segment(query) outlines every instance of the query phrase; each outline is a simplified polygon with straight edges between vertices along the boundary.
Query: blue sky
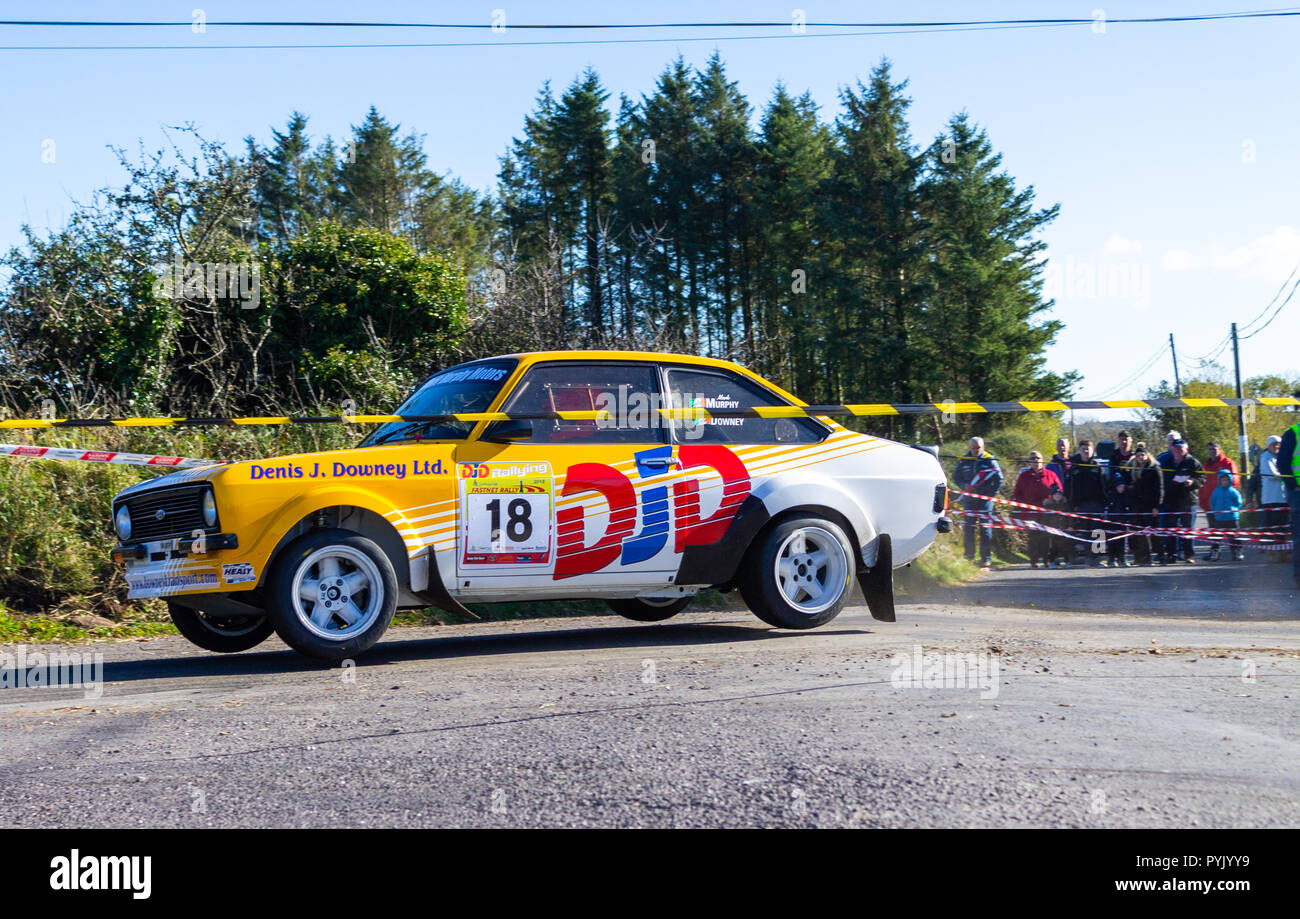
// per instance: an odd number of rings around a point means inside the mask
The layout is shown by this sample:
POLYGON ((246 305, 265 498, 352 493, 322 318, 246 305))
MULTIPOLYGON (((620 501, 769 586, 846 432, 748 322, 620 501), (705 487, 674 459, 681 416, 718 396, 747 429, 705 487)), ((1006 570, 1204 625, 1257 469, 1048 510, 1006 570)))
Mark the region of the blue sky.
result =
MULTIPOLYGON (((952 113, 963 108, 984 125, 1018 183, 1035 185, 1041 204, 1060 202, 1062 214, 1046 233, 1056 317, 1066 326, 1049 355, 1052 368, 1083 372, 1078 398, 1127 397, 1172 374, 1168 355, 1122 387, 1174 331, 1185 376, 1222 341, 1234 319, 1244 324, 1261 312, 1300 260, 1300 19, 1155 25, 1109 24, 1101 34, 1088 27, 923 34, 733 40, 738 29, 666 30, 595 36, 669 38, 652 43, 498 47, 491 42, 594 37, 590 34, 521 32, 509 25, 530 22, 609 22, 789 19, 796 4, 814 21, 1092 16, 1098 6, 1110 17, 1237 10, 1226 0, 1169 0, 1159 3, 938 2, 854 3, 795 0, 783 4, 658 2, 652 5, 491 1, 486 3, 204 3, 207 19, 343 19, 489 22, 496 8, 506 11, 506 32, 416 33, 393 30, 254 30, 209 26, 203 35, 184 27, 125 30, 0 28, 0 45, 95 44, 176 44, 183 51, 0 51, 4 133, 0 143, 0 247, 17 243, 23 222, 38 228, 61 224, 76 200, 122 177, 109 146, 159 145, 165 126, 193 122, 205 135, 237 146, 249 132, 263 141, 295 108, 310 115, 313 135, 343 137, 373 103, 390 119, 423 133, 430 164, 484 190, 494 186, 498 161, 547 78, 560 90, 590 64, 613 93, 647 94, 666 63, 679 53, 700 66, 716 48, 752 103, 764 103, 779 79, 795 91, 810 90, 828 119, 838 111, 838 87, 864 77, 883 55, 910 84, 914 140, 927 143, 952 113), (210 44, 440 41, 489 42, 464 48, 219 50, 210 44)), ((1244 374, 1300 373, 1299 295, 1266 331, 1242 344, 1244 374)), ((191 3, 4 3, 5 18, 113 18, 190 20, 191 3)))

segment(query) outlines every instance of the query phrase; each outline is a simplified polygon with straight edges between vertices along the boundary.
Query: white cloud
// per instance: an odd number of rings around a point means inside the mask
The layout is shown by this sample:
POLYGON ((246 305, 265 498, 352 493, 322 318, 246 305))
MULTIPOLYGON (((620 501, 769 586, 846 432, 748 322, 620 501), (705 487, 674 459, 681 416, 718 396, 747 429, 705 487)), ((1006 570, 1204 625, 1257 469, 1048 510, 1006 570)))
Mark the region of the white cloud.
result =
POLYGON ((1300 233, 1294 226, 1284 225, 1244 245, 1232 246, 1216 243, 1204 247, 1199 253, 1186 250, 1168 250, 1161 256, 1161 266, 1165 271, 1178 272, 1204 268, 1213 270, 1230 272, 1239 278, 1279 282, 1287 278, 1300 260, 1300 233))
POLYGON ((1210 253, 1212 267, 1236 271, 1246 278, 1273 281, 1283 281, 1300 261, 1300 233, 1293 226, 1281 226, 1270 233, 1260 237, 1245 246, 1228 249, 1213 247, 1210 253))
POLYGON ((1112 234, 1103 247, 1103 253, 1110 255, 1138 255, 1142 253, 1143 245, 1142 241, 1129 239, 1119 234, 1112 234))

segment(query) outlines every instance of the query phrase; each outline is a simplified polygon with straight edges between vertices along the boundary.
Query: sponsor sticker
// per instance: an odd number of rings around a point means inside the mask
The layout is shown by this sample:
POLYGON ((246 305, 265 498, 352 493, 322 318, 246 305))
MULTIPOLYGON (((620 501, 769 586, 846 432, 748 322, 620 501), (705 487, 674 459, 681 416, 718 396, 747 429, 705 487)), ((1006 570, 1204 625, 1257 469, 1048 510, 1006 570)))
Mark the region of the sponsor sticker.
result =
POLYGON ((126 576, 131 598, 138 599, 165 595, 182 591, 212 588, 220 586, 216 572, 205 572, 189 574, 167 574, 133 575, 129 570, 126 576))
POLYGON ((227 584, 243 583, 256 580, 256 574, 255 567, 248 562, 222 564, 222 576, 227 584))
POLYGON ((549 462, 521 463, 465 463, 458 466, 461 495, 461 565, 548 565, 552 559, 553 529, 554 481, 549 462))

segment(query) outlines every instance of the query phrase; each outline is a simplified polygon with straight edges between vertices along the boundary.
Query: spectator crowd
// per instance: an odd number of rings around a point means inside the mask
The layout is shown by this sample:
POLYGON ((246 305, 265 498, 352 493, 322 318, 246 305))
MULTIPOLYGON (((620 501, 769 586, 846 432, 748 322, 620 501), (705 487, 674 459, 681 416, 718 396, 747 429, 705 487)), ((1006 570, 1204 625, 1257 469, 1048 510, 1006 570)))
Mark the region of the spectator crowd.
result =
MULTIPOLYGON (((1032 508, 1001 508, 999 512, 1074 533, 1082 541, 1031 528, 1027 531, 1030 568, 1066 568, 1076 565, 1114 568, 1197 563, 1196 539, 1193 534, 1135 532, 1126 538, 1115 538, 1135 525, 1176 530, 1197 528, 1198 511, 1205 516, 1200 528, 1229 531, 1275 527, 1276 541, 1300 545, 1300 465, 1296 456, 1300 423, 1280 434, 1269 437, 1255 474, 1242 483, 1236 464, 1216 441, 1205 443, 1203 460, 1193 455, 1191 446, 1177 430, 1168 433, 1163 451, 1156 453, 1125 431, 1119 432, 1108 459, 1099 458, 1092 440, 1081 440, 1074 454, 1066 437, 1057 440, 1055 453, 1047 459, 1036 449, 1015 478, 1011 499, 1032 508), (1085 515, 1096 520, 1077 520, 1062 512, 1085 515), (1242 512, 1251 513, 1250 523, 1243 526, 1242 512)), ((994 500, 1006 483, 1002 466, 980 437, 973 437, 952 474, 964 514, 965 557, 991 566, 994 500)), ((1242 561, 1243 541, 1222 533, 1208 544, 1207 561, 1242 561)), ((1271 552, 1278 561, 1291 560, 1296 581, 1300 587, 1300 552, 1271 552)))

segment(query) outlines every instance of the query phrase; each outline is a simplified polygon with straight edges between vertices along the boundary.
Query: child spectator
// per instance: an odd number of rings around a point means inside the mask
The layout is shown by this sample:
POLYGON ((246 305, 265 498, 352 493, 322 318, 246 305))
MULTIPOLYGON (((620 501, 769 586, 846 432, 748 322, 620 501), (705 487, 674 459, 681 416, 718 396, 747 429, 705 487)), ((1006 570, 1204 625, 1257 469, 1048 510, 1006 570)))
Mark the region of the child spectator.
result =
MULTIPOLYGON (((1233 473, 1226 468, 1218 470, 1217 485, 1210 494, 1210 502, 1209 523, 1211 528, 1222 529, 1239 529, 1240 511, 1243 504, 1243 498, 1239 490, 1233 486, 1233 473)), ((1240 561, 1244 557, 1238 540, 1232 538, 1228 543, 1233 560, 1240 561)), ((1212 542, 1208 560, 1215 561, 1219 560, 1220 548, 1217 542, 1212 542)))
POLYGON ((1210 440, 1206 445, 1207 457, 1204 466, 1207 476, 1205 483, 1200 490, 1198 502, 1202 510, 1207 512, 1211 509, 1210 502, 1211 495, 1217 490, 1218 482, 1218 473, 1222 470, 1226 470, 1234 477, 1230 484, 1235 487, 1238 483, 1235 479, 1238 471, 1234 461, 1223 452, 1219 443, 1210 440))

